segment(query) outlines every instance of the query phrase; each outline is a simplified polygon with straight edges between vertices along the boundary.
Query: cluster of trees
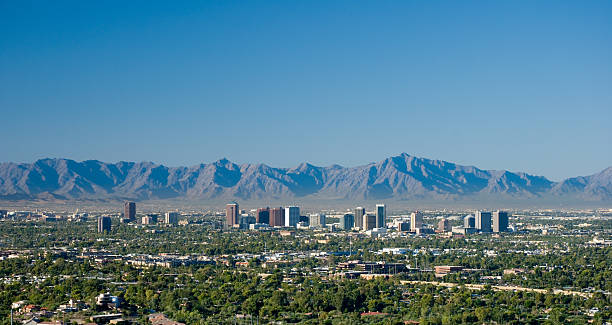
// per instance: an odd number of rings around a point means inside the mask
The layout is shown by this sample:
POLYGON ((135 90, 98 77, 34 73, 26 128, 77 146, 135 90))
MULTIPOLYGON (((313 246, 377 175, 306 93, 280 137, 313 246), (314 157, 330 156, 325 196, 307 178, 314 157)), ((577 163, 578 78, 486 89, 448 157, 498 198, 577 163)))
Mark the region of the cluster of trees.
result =
POLYGON ((33 223, 1 222, 0 227, 0 244, 3 249, 29 249, 33 257, 0 260, 0 276, 8 281, 0 281, 0 319, 7 319, 11 302, 24 300, 53 310, 71 298, 83 300, 93 304, 95 296, 107 291, 123 298, 125 302, 125 313, 142 317, 151 312, 164 312, 174 319, 191 324, 228 323, 242 319, 264 322, 276 321, 333 324, 400 323, 410 319, 425 324, 445 324, 495 322, 500 323, 581 323, 589 320, 584 312, 595 306, 601 311, 595 315, 594 323, 611 319, 610 298, 602 292, 612 292, 611 247, 597 248, 583 245, 590 238, 545 236, 534 234, 521 234, 520 240, 513 236, 475 236, 465 239, 426 238, 397 238, 386 240, 367 238, 330 237, 327 243, 304 239, 313 238, 311 232, 298 232, 298 237, 283 237, 275 232, 227 232, 196 226, 164 228, 162 232, 153 234, 142 229, 117 224, 111 234, 97 234, 94 223, 33 223), (516 275, 504 275, 501 280, 486 280, 492 284, 512 284, 535 288, 551 288, 572 287, 576 290, 591 288, 594 296, 588 300, 577 296, 483 290, 471 291, 461 287, 450 289, 424 285, 403 285, 399 279, 434 280, 432 272, 419 272, 386 279, 364 280, 335 279, 316 276, 314 269, 323 266, 334 267, 338 263, 349 259, 410 263, 428 267, 439 265, 456 265, 483 270, 475 273, 449 275, 443 280, 458 283, 480 283, 482 275, 503 275, 503 269, 521 267, 531 271, 516 275), (352 256, 333 256, 323 259, 308 257, 290 266, 282 266, 270 274, 257 259, 251 260, 250 267, 239 270, 230 265, 138 269, 120 262, 100 264, 49 253, 51 248, 61 246, 75 249, 88 248, 104 249, 119 254, 142 253, 154 254, 158 253, 199 254, 214 256, 242 253, 324 251, 354 251, 352 256), (437 249, 440 255, 425 250, 415 255, 376 254, 382 247, 428 248, 437 249), (549 249, 546 255, 527 255, 515 251, 535 249, 549 249), (498 251, 498 256, 487 256, 483 250, 498 251), (379 312, 387 315, 362 315, 366 312, 379 312), (443 254, 446 248, 459 250, 443 254))

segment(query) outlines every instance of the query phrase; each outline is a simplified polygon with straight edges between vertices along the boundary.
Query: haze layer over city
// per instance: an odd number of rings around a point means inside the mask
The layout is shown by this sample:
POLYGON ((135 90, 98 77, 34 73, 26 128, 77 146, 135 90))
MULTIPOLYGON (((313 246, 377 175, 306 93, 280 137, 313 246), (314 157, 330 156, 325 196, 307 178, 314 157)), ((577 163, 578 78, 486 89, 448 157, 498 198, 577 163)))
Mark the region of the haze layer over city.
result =
POLYGON ((166 2, 157 1, 47 2, 3 1, 0 5, 0 109, 2 120, 0 171, 0 324, 154 324, 612 324, 612 3, 605 1, 510 2, 456 1, 166 2))

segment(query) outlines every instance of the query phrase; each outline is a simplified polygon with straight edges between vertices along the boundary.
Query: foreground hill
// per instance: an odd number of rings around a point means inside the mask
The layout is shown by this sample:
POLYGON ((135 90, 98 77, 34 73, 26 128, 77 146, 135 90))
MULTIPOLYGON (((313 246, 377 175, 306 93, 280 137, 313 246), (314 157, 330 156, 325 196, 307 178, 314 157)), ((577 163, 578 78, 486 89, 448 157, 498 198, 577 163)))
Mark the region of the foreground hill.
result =
POLYGON ((403 154, 375 163, 348 168, 337 165, 320 167, 305 163, 293 168, 275 168, 262 164, 236 164, 224 159, 212 163, 186 167, 169 167, 149 162, 132 162, 106 163, 94 160, 79 162, 67 159, 42 159, 30 164, 0 163, 0 200, 39 199, 68 200, 79 199, 135 199, 139 200, 180 198, 202 200, 240 199, 249 200, 314 199, 354 200, 375 200, 390 199, 394 200, 488 198, 501 199, 574 199, 592 201, 612 201, 612 167, 594 175, 572 178, 556 183, 542 177, 518 172, 484 170, 471 166, 463 166, 440 160, 433 160, 403 154))

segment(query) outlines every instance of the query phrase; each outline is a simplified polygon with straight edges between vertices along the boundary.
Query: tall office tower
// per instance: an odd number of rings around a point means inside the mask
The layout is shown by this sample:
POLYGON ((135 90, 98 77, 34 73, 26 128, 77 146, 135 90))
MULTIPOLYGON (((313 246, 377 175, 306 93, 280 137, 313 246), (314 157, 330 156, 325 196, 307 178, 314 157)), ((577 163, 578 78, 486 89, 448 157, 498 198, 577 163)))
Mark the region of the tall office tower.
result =
POLYGON ((356 209, 355 207, 354 213, 355 227, 358 227, 359 229, 363 229, 364 226, 363 221, 364 220, 363 217, 365 214, 365 208, 361 207, 357 207, 356 209))
POLYGON ((472 215, 468 215, 464 217, 464 228, 475 228, 475 217, 472 215))
POLYGON ((487 233, 492 232, 491 218, 491 214, 492 213, 488 212, 477 211, 476 213, 475 220, 476 229, 484 233, 487 233))
POLYGON ((166 212, 165 215, 165 220, 164 220, 166 224, 170 224, 174 225, 178 224, 178 222, 179 214, 176 212, 166 212))
POLYGON ((274 208, 270 209, 269 218, 269 224, 271 227, 280 226, 284 226, 285 212, 285 210, 281 207, 277 208, 274 208))
POLYGON ((438 232, 442 232, 442 233, 446 232, 450 232, 452 229, 449 220, 446 218, 444 218, 440 220, 438 224, 438 232))
POLYGON ((226 226, 227 228, 231 228, 235 225, 239 225, 239 207, 238 203, 234 202, 232 202, 226 205, 226 226))
POLYGON ((345 229, 343 230, 348 230, 352 229, 355 223, 355 219, 353 215, 346 213, 348 214, 344 214, 344 216, 340 218, 340 228, 345 229))
POLYGON ((135 202, 125 202, 124 205, 124 218, 127 219, 131 221, 135 220, 136 216, 136 206, 135 202))
POLYGON ((288 227, 296 227, 298 222, 299 222, 300 212, 299 207, 295 206, 290 206, 285 208, 285 220, 284 225, 288 227))
POLYGON ((100 216, 98 219, 98 232, 101 233, 105 231, 110 232, 111 230, 111 218, 107 216, 100 216))
POLYGON ((498 211, 500 210, 493 212, 492 217, 492 228, 493 232, 497 233, 502 232, 506 232, 508 228, 508 221, 509 223, 508 213, 504 211, 498 211))
POLYGON ((319 228, 325 228, 326 226, 326 218, 325 214, 318 213, 316 214, 311 214, 309 219, 309 223, 310 227, 319 228))
POLYGON ((411 213, 410 220, 410 225, 411 231, 415 232, 418 230, 416 229, 421 229, 423 225, 423 218, 422 214, 418 211, 411 213))
POLYGON ((270 211, 269 207, 265 207, 267 208, 261 208, 257 209, 256 216, 255 215, 256 221, 256 223, 259 223, 270 224, 270 211))
POLYGON ((386 206, 383 204, 377 204, 376 207, 376 228, 386 228, 386 206))
POLYGON ((366 213, 363 217, 363 230, 369 230, 373 229, 377 227, 377 216, 374 214, 366 213))

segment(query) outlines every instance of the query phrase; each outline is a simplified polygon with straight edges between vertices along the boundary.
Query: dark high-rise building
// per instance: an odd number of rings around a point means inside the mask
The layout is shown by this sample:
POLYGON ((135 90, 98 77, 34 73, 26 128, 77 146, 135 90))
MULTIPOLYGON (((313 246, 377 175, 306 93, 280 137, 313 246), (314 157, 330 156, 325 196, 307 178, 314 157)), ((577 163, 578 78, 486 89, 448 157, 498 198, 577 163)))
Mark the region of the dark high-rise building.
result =
POLYGON ((226 226, 227 228, 231 228, 235 225, 239 225, 239 207, 238 203, 234 202, 232 202, 226 205, 226 226))
POLYGON ((377 215, 368 213, 363 216, 363 226, 364 226, 363 230, 371 230, 377 227, 377 215))
POLYGON ((509 222, 508 213, 504 211, 495 211, 492 215, 492 229, 494 233, 505 232, 508 230, 508 224, 509 222))
POLYGON ((271 227, 278 226, 284 226, 285 218, 285 210, 281 207, 277 208, 274 208, 270 209, 269 217, 270 225, 271 227))
POLYGON ((304 225, 309 225, 310 220, 310 216, 300 216, 299 221, 300 222, 306 224, 304 225))
POLYGON ((170 224, 174 225, 178 224, 179 215, 178 212, 166 212, 165 216, 165 220, 164 220, 166 224, 170 224))
POLYGON ((469 215, 464 217, 464 228, 475 228, 475 218, 473 215, 469 215))
POLYGON ((383 204, 377 204, 376 207, 376 228, 386 228, 386 206, 383 204))
POLYGON ((256 223, 259 223, 270 224, 270 211, 269 207, 265 207, 267 208, 261 208, 257 209, 256 216, 255 215, 256 221, 256 223))
POLYGON ((124 205, 124 218, 130 220, 128 221, 132 221, 135 220, 136 216, 136 206, 135 202, 125 202, 124 205))
POLYGON ((491 216, 491 212, 485 212, 477 211, 476 214, 475 218, 476 228, 477 229, 481 232, 486 233, 492 232, 491 216))
POLYGON ((103 231, 110 232, 111 230, 111 218, 107 216, 102 216, 98 217, 98 232, 100 233, 105 232, 103 231))
POLYGON ((364 229, 363 221, 363 217, 365 214, 365 208, 361 207, 357 207, 356 209, 355 207, 354 214, 355 226, 359 228, 360 229, 364 229))
POLYGON ((348 214, 344 214, 344 216, 340 218, 340 228, 344 229, 345 230, 350 230, 354 226, 354 222, 355 220, 354 215, 346 213, 348 214))
POLYGON ((285 213, 284 218, 285 216, 284 226, 289 227, 296 227, 299 220, 300 215, 300 211, 299 207, 295 206, 290 206, 285 208, 285 213))

